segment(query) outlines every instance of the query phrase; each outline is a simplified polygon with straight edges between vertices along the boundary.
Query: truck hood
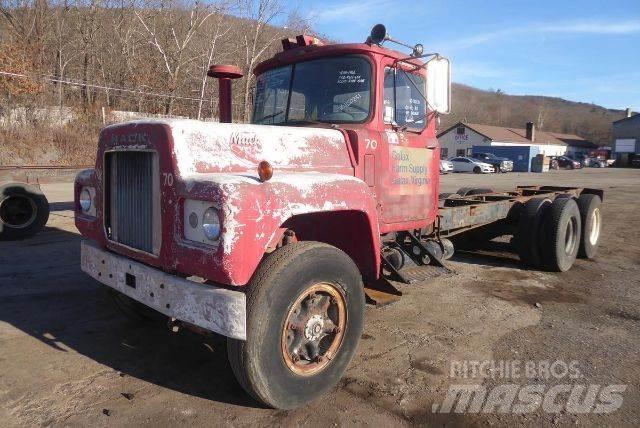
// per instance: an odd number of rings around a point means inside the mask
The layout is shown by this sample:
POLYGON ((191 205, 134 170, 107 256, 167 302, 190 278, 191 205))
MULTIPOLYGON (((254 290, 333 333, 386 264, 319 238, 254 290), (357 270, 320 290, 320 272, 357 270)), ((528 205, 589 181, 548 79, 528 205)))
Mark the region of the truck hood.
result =
POLYGON ((138 143, 145 142, 159 150, 158 143, 153 141, 154 132, 147 133, 143 132, 150 127, 159 126, 169 130, 172 144, 168 144, 177 172, 183 177, 200 173, 237 172, 255 171, 259 162, 267 161, 277 170, 312 170, 341 173, 353 171, 346 140, 341 131, 332 129, 222 123, 213 123, 182 119, 163 119, 134 121, 110 126, 106 128, 112 148, 116 149, 153 148, 138 143))

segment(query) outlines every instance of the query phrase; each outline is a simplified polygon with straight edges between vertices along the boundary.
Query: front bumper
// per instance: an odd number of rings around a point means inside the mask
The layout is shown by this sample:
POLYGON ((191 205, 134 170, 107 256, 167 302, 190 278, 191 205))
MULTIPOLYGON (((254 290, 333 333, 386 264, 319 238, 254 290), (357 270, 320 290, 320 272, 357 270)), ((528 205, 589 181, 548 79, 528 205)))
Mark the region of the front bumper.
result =
POLYGON ((81 241, 81 269, 98 281, 165 315, 226 336, 242 340, 246 340, 246 302, 244 293, 204 284, 198 283, 169 274, 135 261, 104 250, 91 241, 81 241))

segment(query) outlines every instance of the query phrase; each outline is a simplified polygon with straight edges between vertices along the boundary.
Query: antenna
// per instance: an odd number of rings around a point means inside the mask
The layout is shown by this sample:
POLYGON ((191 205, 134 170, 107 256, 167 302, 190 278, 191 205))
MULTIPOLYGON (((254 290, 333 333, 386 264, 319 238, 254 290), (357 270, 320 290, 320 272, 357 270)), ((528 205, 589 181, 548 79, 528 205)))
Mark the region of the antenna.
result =
POLYGON ((424 51, 424 48, 422 44, 417 44, 413 46, 395 39, 390 36, 387 32, 386 27, 382 24, 376 24, 372 29, 369 37, 368 42, 373 44, 380 45, 386 41, 389 41, 411 49, 412 49, 412 56, 417 57, 422 55, 424 51))

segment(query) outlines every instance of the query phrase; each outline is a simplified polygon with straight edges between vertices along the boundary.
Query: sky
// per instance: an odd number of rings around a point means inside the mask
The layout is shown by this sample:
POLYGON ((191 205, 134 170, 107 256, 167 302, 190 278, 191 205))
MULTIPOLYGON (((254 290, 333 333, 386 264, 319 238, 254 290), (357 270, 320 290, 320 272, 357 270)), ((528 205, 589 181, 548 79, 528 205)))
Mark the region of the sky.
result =
POLYGON ((631 108, 640 112, 640 0, 553 0, 519 1, 488 0, 482 1, 442 0, 301 0, 298 13, 310 19, 313 29, 341 42, 363 42, 375 23, 384 23, 390 36, 411 44, 422 43, 426 52, 438 52, 452 60, 453 81, 482 89, 500 90, 513 95, 543 95, 596 104, 615 109, 631 108))

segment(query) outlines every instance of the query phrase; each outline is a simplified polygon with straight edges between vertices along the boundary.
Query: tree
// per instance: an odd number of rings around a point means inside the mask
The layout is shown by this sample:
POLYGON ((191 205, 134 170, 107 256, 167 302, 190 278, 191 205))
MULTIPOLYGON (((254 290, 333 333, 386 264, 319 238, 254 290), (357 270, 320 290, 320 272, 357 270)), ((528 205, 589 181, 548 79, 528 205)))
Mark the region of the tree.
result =
POLYGON ((193 4, 188 1, 180 5, 177 0, 161 1, 152 8, 135 9, 134 13, 143 28, 142 33, 146 36, 148 44, 153 47, 160 57, 166 79, 166 85, 163 89, 168 95, 165 102, 165 114, 172 114, 176 91, 180 85, 183 69, 194 61, 198 56, 192 56, 188 49, 204 23, 215 13, 210 4, 203 5, 196 0, 193 4), (185 8, 191 10, 185 14, 185 8))
POLYGON ((253 78, 252 70, 262 56, 280 36, 279 34, 271 32, 267 32, 268 26, 274 19, 283 13, 284 9, 281 0, 257 0, 257 5, 254 0, 242 0, 242 8, 245 12, 246 21, 248 28, 243 37, 245 54, 242 100, 244 108, 242 117, 245 122, 249 121, 250 111, 250 95, 253 78))

